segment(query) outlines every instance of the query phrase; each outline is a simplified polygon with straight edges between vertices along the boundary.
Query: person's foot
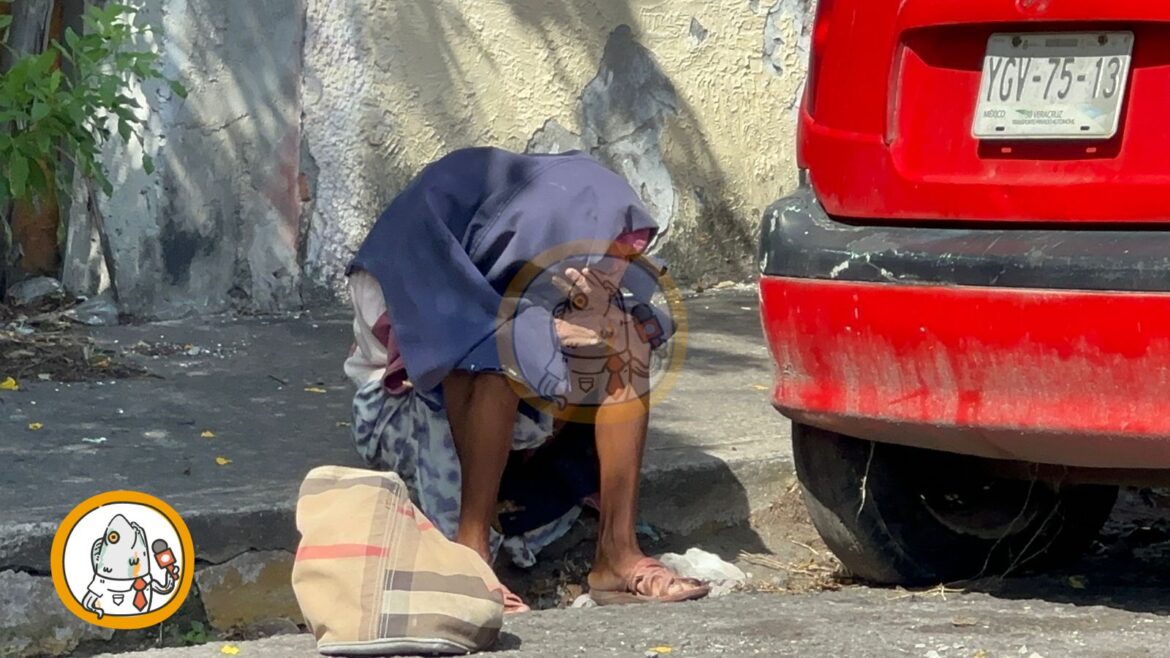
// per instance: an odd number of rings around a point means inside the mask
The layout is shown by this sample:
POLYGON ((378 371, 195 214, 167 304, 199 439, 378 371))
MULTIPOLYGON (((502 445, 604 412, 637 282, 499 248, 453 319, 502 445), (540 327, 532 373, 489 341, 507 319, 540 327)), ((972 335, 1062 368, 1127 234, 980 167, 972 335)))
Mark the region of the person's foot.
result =
POLYGON ((500 590, 503 596, 504 608, 504 614, 509 615, 530 612, 531 608, 517 595, 506 586, 501 583, 500 590))
POLYGON ((698 580, 682 577, 661 563, 638 552, 626 554, 615 560, 598 559, 587 579, 590 589, 591 598, 599 605, 648 602, 678 602, 704 598, 709 592, 709 587, 698 580))
POLYGON ((610 591, 624 588, 630 576, 639 562, 647 557, 638 549, 628 549, 621 551, 613 550, 606 552, 601 552, 596 556, 591 570, 587 577, 587 583, 591 589, 610 591))
MULTIPOLYGON (((494 570, 493 563, 493 558, 488 540, 483 536, 487 533, 467 533, 468 536, 457 535, 456 542, 471 549, 481 557, 488 566, 494 570)), ((531 611, 530 607, 525 603, 523 599, 510 590, 507 586, 501 583, 499 590, 503 596, 504 610, 505 615, 517 614, 531 611)))
MULTIPOLYGON (((494 572, 493 559, 488 541, 485 537, 487 533, 475 532, 469 533, 459 533, 456 538, 456 542, 473 550, 494 572)), ((507 586, 501 583, 499 589, 503 597, 505 615, 515 614, 532 611, 530 607, 525 603, 523 599, 510 590, 507 586)))

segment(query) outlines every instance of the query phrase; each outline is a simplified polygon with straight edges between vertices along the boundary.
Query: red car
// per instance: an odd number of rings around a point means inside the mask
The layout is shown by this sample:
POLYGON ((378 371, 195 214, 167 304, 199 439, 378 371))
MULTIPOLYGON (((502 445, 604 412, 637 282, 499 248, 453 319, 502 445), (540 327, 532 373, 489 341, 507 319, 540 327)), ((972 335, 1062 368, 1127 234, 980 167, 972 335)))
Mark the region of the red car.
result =
POLYGON ((778 371, 773 397, 778 410, 793 420, 794 457, 810 514, 827 544, 856 576, 883 583, 920 584, 1010 573, 1073 558, 1087 548, 1109 516, 1120 483, 1163 480, 1170 471, 1170 122, 1170 51, 1170 3, 1141 0, 819 0, 809 78, 799 118, 800 188, 765 212, 762 229, 760 293, 763 325, 778 371))

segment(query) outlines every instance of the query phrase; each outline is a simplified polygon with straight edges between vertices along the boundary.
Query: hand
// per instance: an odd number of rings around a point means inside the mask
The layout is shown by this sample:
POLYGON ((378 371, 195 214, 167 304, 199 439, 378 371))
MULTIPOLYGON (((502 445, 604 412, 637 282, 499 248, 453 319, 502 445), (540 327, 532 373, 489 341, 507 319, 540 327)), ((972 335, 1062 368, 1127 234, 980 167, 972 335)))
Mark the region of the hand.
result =
POLYGON ((570 306, 564 317, 555 320, 555 330, 563 346, 571 348, 599 347, 610 345, 616 334, 616 323, 621 319, 613 316, 621 312, 612 305, 612 298, 616 291, 602 278, 588 268, 581 270, 568 268, 563 278, 554 275, 552 282, 569 298, 570 306))
POLYGON ((611 300, 616 291, 612 284, 588 268, 581 270, 570 268, 565 271, 565 278, 553 276, 553 283, 567 296, 574 311, 586 311, 603 315, 608 313, 611 304, 611 300))
POLYGON ((554 319, 554 329, 563 346, 573 348, 591 347, 602 345, 606 342, 597 330, 560 319, 554 319))

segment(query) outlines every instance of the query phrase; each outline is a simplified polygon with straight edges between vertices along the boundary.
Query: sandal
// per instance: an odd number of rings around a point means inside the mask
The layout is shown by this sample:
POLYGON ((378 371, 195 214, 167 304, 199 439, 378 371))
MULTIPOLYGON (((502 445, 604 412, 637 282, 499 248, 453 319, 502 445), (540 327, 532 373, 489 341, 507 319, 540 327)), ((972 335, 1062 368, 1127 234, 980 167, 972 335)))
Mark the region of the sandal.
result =
POLYGON ((523 599, 510 590, 509 588, 501 583, 498 591, 503 595, 504 615, 510 615, 531 612, 531 607, 526 604, 523 599))
POLYGON ((590 596, 598 606, 659 602, 660 603, 672 603, 696 600, 706 597, 710 591, 710 587, 696 579, 682 577, 657 560, 647 557, 637 562, 627 581, 625 590, 606 590, 590 589, 590 596), (687 588, 672 594, 667 593, 675 582, 685 584, 687 588))

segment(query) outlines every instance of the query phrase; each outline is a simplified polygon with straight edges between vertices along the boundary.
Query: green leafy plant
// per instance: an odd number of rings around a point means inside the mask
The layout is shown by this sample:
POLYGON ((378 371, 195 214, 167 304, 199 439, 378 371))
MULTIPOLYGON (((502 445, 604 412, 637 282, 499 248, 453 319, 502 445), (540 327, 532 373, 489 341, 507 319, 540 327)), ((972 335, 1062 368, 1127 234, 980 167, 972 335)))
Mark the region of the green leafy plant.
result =
MULTIPOLYGON (((164 76, 158 53, 138 46, 152 30, 147 26, 135 24, 130 6, 113 3, 103 6, 87 5, 84 13, 82 35, 67 27, 61 41, 53 39, 43 53, 17 53, 8 45, 12 16, 0 16, 0 37, 13 62, 0 77, 0 128, 0 160, 0 211, 15 201, 40 202, 55 190, 67 196, 74 168, 109 194, 113 191, 101 157, 103 146, 113 138, 143 143, 140 103, 128 93, 135 84, 155 80, 169 84, 174 93, 185 98, 186 91, 181 84, 164 76)), ((148 173, 154 170, 154 162, 145 154, 141 164, 148 173)))
POLYGON ((209 635, 205 624, 196 620, 190 621, 190 629, 182 636, 183 643, 189 646, 206 644, 209 640, 209 635))

